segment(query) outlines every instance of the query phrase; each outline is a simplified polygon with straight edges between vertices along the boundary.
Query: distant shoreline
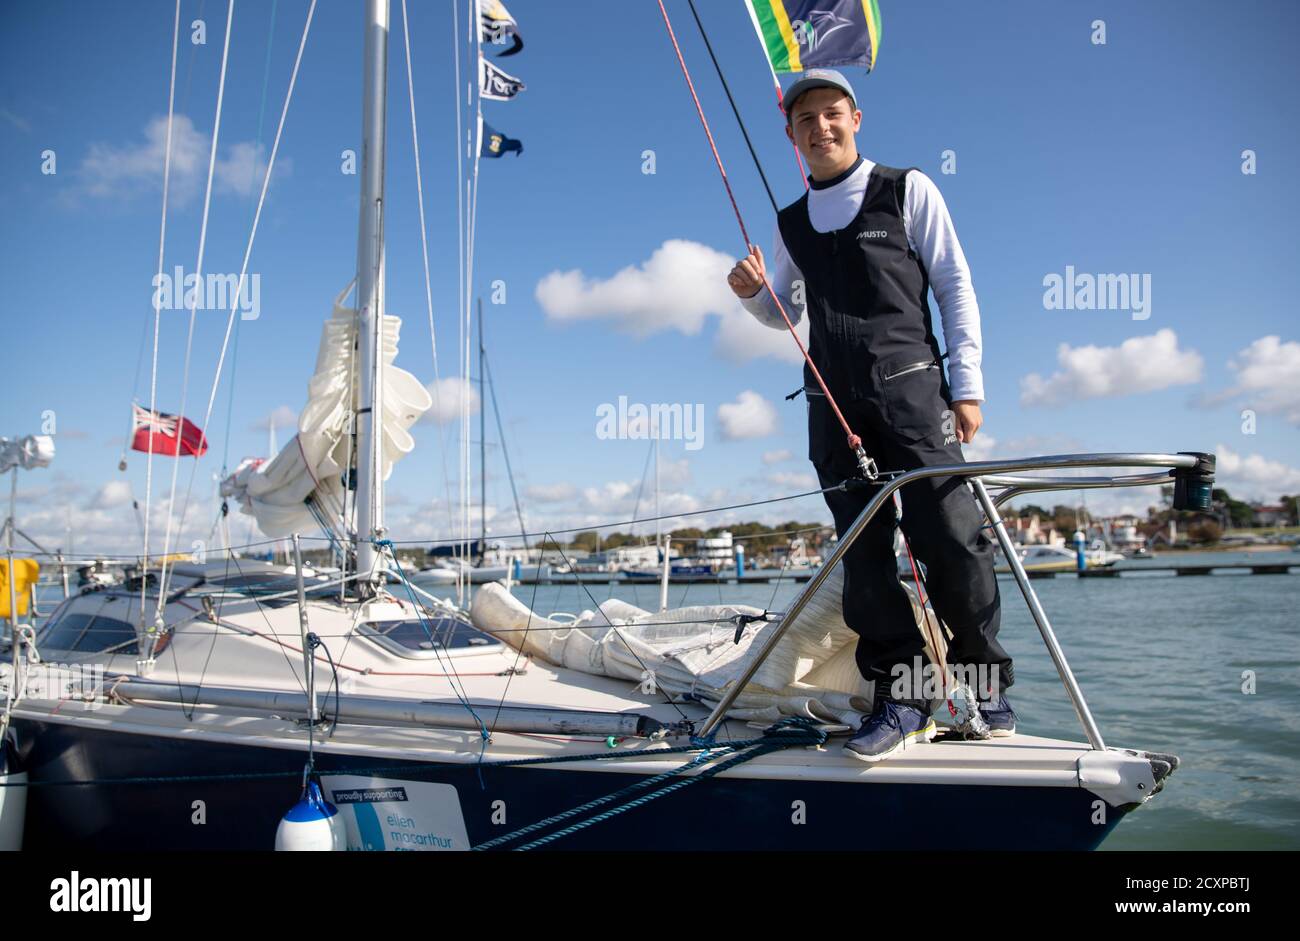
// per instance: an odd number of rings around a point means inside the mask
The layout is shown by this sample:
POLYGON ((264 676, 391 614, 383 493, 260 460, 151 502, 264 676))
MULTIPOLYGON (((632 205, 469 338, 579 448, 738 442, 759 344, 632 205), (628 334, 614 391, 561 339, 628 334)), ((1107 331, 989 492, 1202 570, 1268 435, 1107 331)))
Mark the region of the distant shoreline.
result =
POLYGON ((1225 546, 1219 545, 1188 547, 1161 547, 1150 550, 1153 555, 1169 553, 1242 552, 1255 552, 1290 551, 1289 543, 1268 543, 1266 544, 1232 545, 1225 546))

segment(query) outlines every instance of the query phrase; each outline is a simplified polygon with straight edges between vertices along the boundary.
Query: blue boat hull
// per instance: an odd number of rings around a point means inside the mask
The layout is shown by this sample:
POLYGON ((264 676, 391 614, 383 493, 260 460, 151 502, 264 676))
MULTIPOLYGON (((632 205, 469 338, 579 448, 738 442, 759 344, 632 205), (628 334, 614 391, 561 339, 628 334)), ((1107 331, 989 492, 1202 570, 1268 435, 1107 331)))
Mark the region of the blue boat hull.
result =
MULTIPOLYGON (((1094 849, 1125 813, 1108 806, 1105 824, 1094 824, 1096 796, 1081 788, 852 783, 799 780, 763 780, 714 777, 549 844, 552 848, 575 850, 887 850, 1094 849)), ((25 846, 38 849, 69 847, 115 850, 271 850, 280 818, 299 798, 303 754, 292 750, 139 735, 18 718, 20 767, 30 773, 25 846), (147 777, 170 779, 154 783, 95 783, 67 785, 61 782, 147 777), (204 823, 195 822, 197 806, 203 806, 204 823), (284 777, 254 777, 279 772, 284 777)), ((366 757, 318 754, 318 771, 363 773, 377 764, 402 768, 384 772, 383 778, 454 785, 470 844, 477 844, 628 786, 637 779, 627 773, 386 761, 366 757)))

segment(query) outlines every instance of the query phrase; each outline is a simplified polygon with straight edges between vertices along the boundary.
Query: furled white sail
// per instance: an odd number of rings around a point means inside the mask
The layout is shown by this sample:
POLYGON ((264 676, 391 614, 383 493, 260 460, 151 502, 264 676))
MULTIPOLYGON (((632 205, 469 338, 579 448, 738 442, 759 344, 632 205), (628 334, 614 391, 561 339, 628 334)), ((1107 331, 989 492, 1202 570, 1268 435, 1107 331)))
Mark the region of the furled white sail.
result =
MULTIPOLYGON (((343 478, 349 465, 352 416, 356 407, 355 350, 357 311, 342 305, 351 285, 334 300, 333 316, 324 323, 314 376, 309 382, 308 401, 299 418, 298 432, 272 460, 246 459, 221 485, 222 496, 239 501, 241 512, 252 515, 261 531, 270 538, 317 530, 318 523, 304 502, 311 495, 326 516, 337 519, 343 507, 343 478)), ((391 364, 396 358, 401 318, 386 315, 383 319, 382 368, 382 415, 381 478, 387 479, 394 463, 412 450, 414 442, 408 430, 432 403, 428 392, 413 375, 391 364)))
MULTIPOLYGON (((497 582, 479 589, 472 604, 471 617, 475 626, 526 653, 561 667, 645 684, 652 674, 655 688, 679 699, 692 698, 714 706, 737 680, 780 621, 756 622, 747 626, 736 644, 734 615, 761 615, 761 610, 747 605, 703 605, 651 613, 614 598, 601 603, 598 611, 585 611, 571 624, 537 616, 497 582)), ((728 712, 731 718, 767 723, 791 714, 855 727, 871 709, 873 691, 855 665, 856 633, 845 624, 842 614, 843 569, 836 567, 728 712)), ((906 586, 917 619, 923 616, 915 592, 906 586)))

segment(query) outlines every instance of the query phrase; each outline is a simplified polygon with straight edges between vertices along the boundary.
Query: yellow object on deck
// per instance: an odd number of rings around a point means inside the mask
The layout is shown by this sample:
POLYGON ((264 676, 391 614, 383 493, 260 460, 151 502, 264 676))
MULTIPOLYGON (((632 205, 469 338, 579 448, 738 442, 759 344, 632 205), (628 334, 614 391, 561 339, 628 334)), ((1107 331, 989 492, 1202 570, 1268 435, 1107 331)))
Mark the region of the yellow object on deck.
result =
MULTIPOLYGON (((14 566, 17 577, 15 587, 18 615, 23 617, 28 613, 30 589, 37 581, 39 574, 39 564, 33 559, 14 559, 14 566)), ((7 559, 0 558, 0 618, 10 618, 9 564, 7 559)))

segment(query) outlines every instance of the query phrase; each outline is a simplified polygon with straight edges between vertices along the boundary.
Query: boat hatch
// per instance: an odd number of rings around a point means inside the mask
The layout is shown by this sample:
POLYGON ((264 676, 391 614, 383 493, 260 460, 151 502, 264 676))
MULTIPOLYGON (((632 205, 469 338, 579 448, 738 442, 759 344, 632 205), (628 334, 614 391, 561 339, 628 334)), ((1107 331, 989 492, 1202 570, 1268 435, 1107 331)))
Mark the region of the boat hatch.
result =
POLYGON ((38 649, 88 653, 104 653, 139 654, 135 625, 122 620, 102 615, 79 612, 67 612, 46 625, 37 640, 38 649))
POLYGON ((357 629, 360 634, 389 652, 405 658, 420 659, 436 658, 449 653, 461 655, 499 652, 505 647, 502 642, 476 628, 462 619, 450 617, 389 620, 361 623, 357 629))

